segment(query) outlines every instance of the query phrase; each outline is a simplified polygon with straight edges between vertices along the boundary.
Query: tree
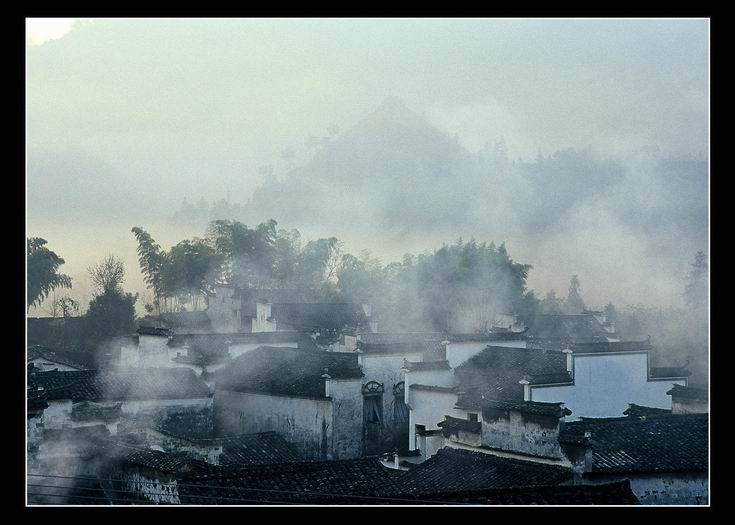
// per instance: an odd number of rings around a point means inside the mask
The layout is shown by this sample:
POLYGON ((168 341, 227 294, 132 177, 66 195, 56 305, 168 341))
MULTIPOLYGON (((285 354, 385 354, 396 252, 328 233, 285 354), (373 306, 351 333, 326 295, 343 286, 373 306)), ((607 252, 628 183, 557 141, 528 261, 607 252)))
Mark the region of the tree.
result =
POLYGON ((161 301, 165 296, 161 280, 161 274, 164 261, 164 254, 161 248, 146 231, 138 227, 133 227, 131 231, 135 236, 138 242, 137 252, 139 257, 139 263, 146 285, 153 290, 154 295, 153 306, 156 310, 160 311, 161 301))
POLYGON ((95 285, 95 296, 90 302, 85 318, 92 345, 96 345, 113 337, 132 332, 135 327, 135 304, 139 294, 124 293, 120 284, 124 281, 124 268, 121 260, 113 256, 108 256, 100 263, 88 269, 95 285))
POLYGON ((80 303, 77 301, 67 296, 64 296, 55 301, 55 305, 61 313, 63 318, 69 317, 74 315, 72 314, 79 314, 80 310, 80 303))
POLYGON ((109 254, 105 259, 96 265, 88 268, 88 273, 94 289, 97 293, 103 293, 109 290, 116 290, 121 289, 125 274, 123 261, 119 258, 109 254))
POLYGON ((64 259, 59 256, 54 252, 45 247, 47 240, 37 237, 27 238, 27 307, 40 305, 53 289, 60 288, 72 288, 72 279, 68 275, 58 273, 59 267, 65 263, 64 259))
POLYGON ((577 275, 573 275, 570 281, 570 285, 565 305, 567 313, 574 314, 580 314, 586 308, 581 296, 581 286, 577 275))
POLYGON ((685 301, 688 308, 692 309, 696 309, 706 305, 708 300, 708 265, 706 256, 703 251, 698 251, 695 257, 694 263, 689 263, 692 268, 687 279, 687 284, 685 288, 685 301))
POLYGON ((610 302, 604 307, 605 319, 606 323, 610 324, 610 325, 614 326, 617 320, 617 313, 613 304, 610 302))
POLYGON ((90 301, 88 310, 85 317, 89 334, 93 343, 99 343, 114 337, 131 333, 135 328, 135 304, 139 294, 124 293, 120 290, 109 289, 96 296, 90 301))
POLYGON ((543 314, 562 314, 563 312, 564 304, 563 299, 557 297, 555 290, 551 289, 540 302, 540 309, 543 314))

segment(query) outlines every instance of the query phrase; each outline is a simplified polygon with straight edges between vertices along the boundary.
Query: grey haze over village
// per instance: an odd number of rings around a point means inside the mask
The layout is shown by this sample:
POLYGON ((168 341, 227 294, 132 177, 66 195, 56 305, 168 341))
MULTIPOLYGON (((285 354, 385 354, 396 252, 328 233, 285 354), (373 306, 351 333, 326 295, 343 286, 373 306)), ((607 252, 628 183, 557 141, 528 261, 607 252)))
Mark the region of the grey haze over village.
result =
POLYGON ((56 486, 64 495, 42 495, 29 476, 30 504, 271 504, 278 499, 297 504, 708 504, 710 23, 708 19, 145 19, 26 19, 26 190, 28 254, 28 470, 49 484, 53 473, 72 472, 77 484, 56 486), (209 490, 225 482, 228 492, 209 490))

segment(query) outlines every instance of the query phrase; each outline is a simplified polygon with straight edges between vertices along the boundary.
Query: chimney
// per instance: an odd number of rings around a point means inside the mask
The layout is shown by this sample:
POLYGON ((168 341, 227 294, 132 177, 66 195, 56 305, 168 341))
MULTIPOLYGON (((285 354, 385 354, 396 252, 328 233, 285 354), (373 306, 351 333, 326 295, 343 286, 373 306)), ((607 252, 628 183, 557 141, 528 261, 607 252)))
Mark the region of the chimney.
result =
POLYGON ((524 401, 531 401, 531 394, 530 381, 528 376, 524 376, 519 382, 519 384, 523 385, 524 391, 524 401))
POLYGON ((331 397, 331 377, 328 373, 328 368, 324 368, 324 373, 321 377, 325 382, 325 396, 327 397, 331 397))
POLYGON ((397 448, 394 452, 394 467, 395 469, 399 469, 400 467, 399 456, 397 448))
POLYGON ((358 347, 355 351, 357 354, 357 358, 358 366, 362 367, 363 365, 363 357, 364 351, 362 350, 358 347))
POLYGON ((573 352, 567 345, 567 348, 562 351, 566 356, 566 369, 568 373, 572 374, 573 372, 573 352))

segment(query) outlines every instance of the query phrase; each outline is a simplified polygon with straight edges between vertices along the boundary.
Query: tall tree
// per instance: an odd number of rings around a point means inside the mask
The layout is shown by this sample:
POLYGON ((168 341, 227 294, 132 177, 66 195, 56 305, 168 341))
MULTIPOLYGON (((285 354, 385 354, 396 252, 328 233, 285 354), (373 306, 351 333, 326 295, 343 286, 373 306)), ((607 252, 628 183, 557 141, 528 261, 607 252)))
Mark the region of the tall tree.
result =
POLYGON ((564 309, 564 302, 562 298, 557 297, 555 290, 551 289, 540 302, 540 309, 543 314, 562 314, 564 309))
POLYGON ((577 275, 573 275, 571 278, 568 294, 565 304, 567 313, 572 314, 580 314, 586 308, 581 296, 581 286, 577 275))
POLYGON ((46 247, 47 241, 37 237, 27 238, 27 309, 31 306, 39 306, 53 289, 60 288, 71 288, 73 280, 69 276, 58 272, 60 266, 64 264, 65 260, 46 247))
POLYGON ((104 260, 93 266, 88 268, 88 273, 94 289, 98 293, 103 293, 109 290, 116 290, 121 289, 125 273, 123 260, 113 255, 108 255, 104 260))
POLYGON ((124 270, 121 260, 113 256, 108 256, 103 261, 89 269, 92 278, 96 285, 94 298, 90 301, 85 318, 89 335, 93 346, 113 337, 126 334, 134 330, 135 324, 135 304, 139 294, 124 293, 121 285, 124 280, 124 270))
POLYGON ((704 252, 700 251, 696 254, 694 262, 689 264, 692 268, 688 276, 685 291, 685 302, 690 309, 695 309, 700 308, 706 305, 708 300, 708 267, 707 258, 704 252))
POLYGON ((165 255, 162 249, 153 239, 148 232, 139 227, 133 227, 131 231, 135 236, 138 243, 137 253, 139 257, 139 262, 144 278, 146 285, 153 290, 154 297, 153 302, 153 309, 160 311, 162 299, 166 296, 162 284, 162 271, 165 255))

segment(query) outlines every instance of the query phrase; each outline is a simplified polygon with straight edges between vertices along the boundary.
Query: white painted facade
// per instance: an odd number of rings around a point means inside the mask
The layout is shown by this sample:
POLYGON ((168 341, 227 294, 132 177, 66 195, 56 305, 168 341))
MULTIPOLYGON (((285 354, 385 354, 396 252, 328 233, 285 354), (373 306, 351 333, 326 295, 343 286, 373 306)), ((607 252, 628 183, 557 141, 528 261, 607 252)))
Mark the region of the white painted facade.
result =
POLYGON ((686 385, 686 379, 649 380, 648 375, 648 354, 644 352, 629 353, 573 355, 573 384, 563 385, 530 385, 530 401, 551 402, 564 402, 566 407, 572 411, 571 420, 581 417, 614 417, 621 416, 630 403, 657 408, 671 408, 671 401, 666 392, 671 389, 672 384, 686 385))

